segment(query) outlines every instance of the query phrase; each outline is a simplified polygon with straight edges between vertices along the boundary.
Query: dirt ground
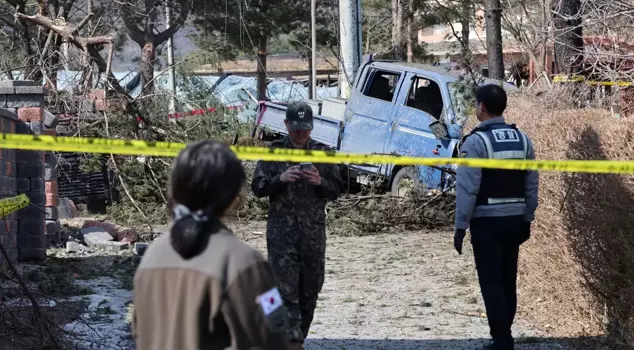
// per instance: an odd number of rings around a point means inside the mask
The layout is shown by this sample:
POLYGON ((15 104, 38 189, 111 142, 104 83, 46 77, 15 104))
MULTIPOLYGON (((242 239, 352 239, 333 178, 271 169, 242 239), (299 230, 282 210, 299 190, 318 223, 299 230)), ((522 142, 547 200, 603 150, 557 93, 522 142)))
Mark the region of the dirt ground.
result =
MULTIPOLYGON (((462 257, 458 255, 453 248, 451 232, 438 232, 397 233, 358 237, 329 236, 327 248, 326 279, 318 304, 314 322, 305 345, 307 350, 330 349, 344 350, 423 349, 471 349, 485 343, 488 336, 488 327, 480 294, 470 244, 466 242, 462 257)), ((566 349, 570 348, 566 340, 550 338, 523 320, 519 314, 514 329, 514 335, 518 340, 517 350, 566 349)), ((265 222, 252 222, 247 224, 231 224, 237 235, 266 255, 265 222)))
MULTIPOLYGON (((399 232, 347 237, 334 235, 328 237, 325 285, 319 298, 315 319, 305 346, 307 350, 356 350, 471 349, 486 342, 488 335, 488 328, 480 295, 470 245, 466 242, 464 254, 460 256, 453 250, 451 233, 446 231, 414 232, 399 232)), ((130 335, 129 306, 132 300, 132 280, 137 260, 129 250, 113 252, 88 249, 77 254, 62 248, 49 250, 49 258, 45 267, 24 267, 25 276, 33 283, 32 288, 44 295, 57 297, 38 298, 41 305, 81 302, 80 308, 74 307, 73 315, 58 323, 63 329, 73 334, 72 338, 78 349, 135 349, 130 335)), ((519 350, 571 349, 565 340, 552 339, 523 320, 520 314, 514 328, 519 350)), ((229 224, 237 236, 258 249, 266 256, 265 223, 260 220, 229 224)), ((0 331, 0 348, 15 341, 7 339, 0 331)), ((2 303, 14 303, 25 298, 16 297, 2 303)))

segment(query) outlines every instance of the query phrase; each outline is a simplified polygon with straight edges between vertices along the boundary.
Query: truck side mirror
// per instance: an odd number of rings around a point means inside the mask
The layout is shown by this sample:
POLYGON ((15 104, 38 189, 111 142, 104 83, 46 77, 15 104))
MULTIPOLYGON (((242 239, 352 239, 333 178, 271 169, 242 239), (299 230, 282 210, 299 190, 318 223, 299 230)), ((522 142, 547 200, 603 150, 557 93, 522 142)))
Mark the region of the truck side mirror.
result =
POLYGON ((445 125, 441 122, 437 120, 428 125, 430 126, 429 127, 432 132, 437 139, 444 139, 448 138, 448 132, 445 125))

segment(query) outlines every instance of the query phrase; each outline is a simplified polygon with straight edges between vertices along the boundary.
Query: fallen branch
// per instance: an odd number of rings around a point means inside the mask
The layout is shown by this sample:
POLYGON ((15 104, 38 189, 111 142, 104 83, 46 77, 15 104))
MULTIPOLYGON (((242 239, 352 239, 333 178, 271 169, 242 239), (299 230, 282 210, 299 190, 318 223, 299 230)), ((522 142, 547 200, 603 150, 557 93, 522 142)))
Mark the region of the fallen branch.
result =
POLYGON ((29 299, 39 320, 44 327, 51 338, 51 339, 56 349, 62 349, 49 326, 44 320, 45 318, 40 307, 38 303, 26 284, 19 272, 10 258, 8 253, 2 242, 0 242, 0 252, 4 258, 10 270, 11 270, 19 284, 22 288, 29 299))
MULTIPOLYGON (((143 211, 138 205, 136 201, 131 194, 126 183, 121 175, 121 172, 118 167, 115 159, 114 154, 110 153, 110 158, 115 169, 118 178, 121 183, 123 189, 132 204, 137 210, 144 219, 149 228, 151 232, 153 232, 153 228, 149 220, 143 211)), ((110 138, 108 118, 107 114, 104 113, 104 117, 106 133, 106 137, 110 138)))
POLYGON ((386 195, 371 195, 363 196, 347 197, 338 199, 338 201, 352 201, 369 199, 384 198, 388 198, 403 199, 407 197, 401 196, 388 194, 386 195))
POLYGON ((73 26, 65 24, 57 26, 53 20, 39 13, 32 15, 27 15, 18 11, 14 16, 18 20, 32 23, 45 28, 63 38, 64 41, 72 44, 77 48, 84 52, 90 59, 90 61, 95 63, 101 72, 105 72, 109 84, 120 94, 126 96, 130 100, 132 100, 111 71, 111 65, 114 48, 114 38, 109 35, 86 37, 77 34, 88 22, 94 15, 92 8, 92 1, 88 1, 88 13, 80 22, 77 26, 73 26), (96 48, 97 45, 109 45, 108 57, 106 62, 101 56, 96 48))
POLYGON ((481 314, 479 314, 476 312, 461 312, 443 308, 440 309, 443 310, 443 311, 455 314, 469 317, 473 317, 482 318, 481 314))

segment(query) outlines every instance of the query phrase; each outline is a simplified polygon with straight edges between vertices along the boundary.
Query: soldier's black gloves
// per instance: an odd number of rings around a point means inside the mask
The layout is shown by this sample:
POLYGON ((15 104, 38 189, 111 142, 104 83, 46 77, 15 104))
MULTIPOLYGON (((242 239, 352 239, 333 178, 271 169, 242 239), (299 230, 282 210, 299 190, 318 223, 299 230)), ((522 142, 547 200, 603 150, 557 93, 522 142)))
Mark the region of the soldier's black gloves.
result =
POLYGON ((457 252, 461 255, 462 253, 462 247, 464 238, 466 234, 466 230, 462 229, 455 229, 454 238, 454 246, 457 252))

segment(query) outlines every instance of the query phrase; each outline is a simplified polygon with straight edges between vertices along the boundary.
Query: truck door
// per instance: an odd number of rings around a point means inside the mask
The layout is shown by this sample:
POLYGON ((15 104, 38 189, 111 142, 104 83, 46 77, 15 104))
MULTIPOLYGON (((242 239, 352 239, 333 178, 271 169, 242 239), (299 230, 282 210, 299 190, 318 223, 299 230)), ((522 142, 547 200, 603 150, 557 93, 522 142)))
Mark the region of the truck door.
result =
MULTIPOLYGON (((404 156, 423 157, 433 158, 452 157, 453 143, 449 140, 443 140, 437 139, 430 129, 429 124, 437 120, 442 120, 447 102, 438 82, 426 76, 409 72, 402 86, 402 91, 395 103, 390 123, 388 140, 385 145, 384 153, 389 153, 393 152, 404 156)), ((441 182, 441 171, 431 167, 420 167, 418 171, 421 182, 429 188, 438 188, 441 182)))
MULTIPOLYGON (((367 80, 352 91, 347 107, 344 130, 341 142, 340 151, 348 153, 360 153, 365 154, 382 153, 389 134, 389 124, 393 111, 393 101, 399 94, 398 90, 405 76, 403 72, 387 70, 383 68, 368 67, 367 80)), ((378 166, 373 165, 361 166, 357 165, 352 167, 371 172, 377 172, 378 166)))

